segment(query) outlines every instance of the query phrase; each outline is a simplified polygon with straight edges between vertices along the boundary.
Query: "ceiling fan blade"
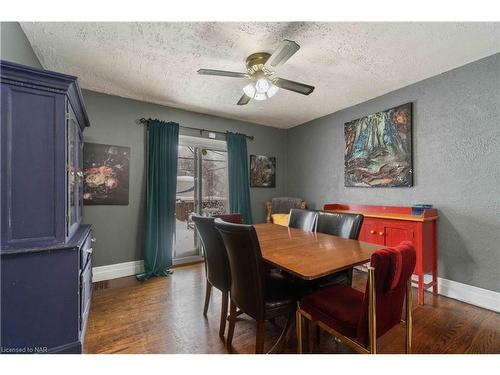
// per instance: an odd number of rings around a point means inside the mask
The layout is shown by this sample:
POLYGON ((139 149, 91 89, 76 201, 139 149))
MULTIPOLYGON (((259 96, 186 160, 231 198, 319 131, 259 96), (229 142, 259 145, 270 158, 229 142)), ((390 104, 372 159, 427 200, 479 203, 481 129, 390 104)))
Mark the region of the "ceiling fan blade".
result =
POLYGON ((281 78, 277 78, 273 80, 273 83, 277 86, 283 89, 293 91, 304 95, 308 95, 314 91, 315 87, 305 84, 281 78))
POLYGON ((246 73, 235 72, 229 71, 218 70, 208 69, 201 69, 197 70, 198 74, 207 75, 224 76, 228 77, 241 78, 248 78, 248 74, 246 73))
POLYGON ((245 94, 243 94, 243 95, 239 100, 237 104, 238 105, 244 105, 248 104, 251 99, 250 97, 245 94))
POLYGON ((287 60, 301 48, 296 42, 288 40, 283 40, 277 49, 273 53, 266 62, 265 67, 270 68, 275 68, 280 66, 284 64, 287 60))

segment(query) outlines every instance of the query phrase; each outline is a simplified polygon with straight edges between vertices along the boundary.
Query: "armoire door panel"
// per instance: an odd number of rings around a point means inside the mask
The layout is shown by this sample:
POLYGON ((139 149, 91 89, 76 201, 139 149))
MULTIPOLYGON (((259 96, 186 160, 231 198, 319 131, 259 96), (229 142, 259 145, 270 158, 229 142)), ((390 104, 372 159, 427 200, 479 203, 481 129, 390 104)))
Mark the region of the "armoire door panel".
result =
POLYGON ((64 241, 64 224, 60 221, 64 216, 64 200, 61 199, 64 192, 64 137, 60 136, 63 131, 64 95, 25 87, 2 85, 2 157, 4 161, 2 166, 4 178, 2 182, 2 209, 6 209, 7 219, 2 224, 2 249, 23 247, 29 245, 41 245, 64 241))

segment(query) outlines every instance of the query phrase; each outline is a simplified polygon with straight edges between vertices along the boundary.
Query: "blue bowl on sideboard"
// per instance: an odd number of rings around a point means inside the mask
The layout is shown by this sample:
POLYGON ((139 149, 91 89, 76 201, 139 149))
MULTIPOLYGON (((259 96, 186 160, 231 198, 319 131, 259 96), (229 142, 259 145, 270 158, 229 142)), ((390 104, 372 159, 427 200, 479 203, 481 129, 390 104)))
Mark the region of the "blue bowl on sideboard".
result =
POLYGON ((411 207, 412 209, 412 215, 415 216, 421 216, 424 210, 426 209, 430 209, 434 206, 430 204, 415 204, 411 207))

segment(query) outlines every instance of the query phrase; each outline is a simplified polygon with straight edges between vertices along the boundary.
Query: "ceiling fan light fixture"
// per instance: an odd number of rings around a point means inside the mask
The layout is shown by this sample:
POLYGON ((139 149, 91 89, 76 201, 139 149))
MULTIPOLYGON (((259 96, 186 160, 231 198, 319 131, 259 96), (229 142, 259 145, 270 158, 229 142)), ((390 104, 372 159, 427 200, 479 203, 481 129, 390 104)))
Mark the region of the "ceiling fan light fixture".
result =
POLYGON ((284 39, 279 46, 272 54, 265 52, 259 52, 249 55, 246 60, 247 73, 207 69, 198 69, 199 74, 249 79, 252 82, 243 87, 244 93, 237 103, 237 105, 245 105, 249 103, 251 99, 262 101, 272 97, 281 89, 290 91, 305 95, 311 94, 314 90, 314 86, 281 78, 275 76, 275 67, 279 67, 288 61, 300 48, 296 42, 284 39))
POLYGON ((259 78, 254 82, 249 83, 248 85, 244 86, 243 91, 245 95, 252 99, 262 101, 270 98, 275 95, 279 88, 272 83, 269 79, 264 76, 259 78))

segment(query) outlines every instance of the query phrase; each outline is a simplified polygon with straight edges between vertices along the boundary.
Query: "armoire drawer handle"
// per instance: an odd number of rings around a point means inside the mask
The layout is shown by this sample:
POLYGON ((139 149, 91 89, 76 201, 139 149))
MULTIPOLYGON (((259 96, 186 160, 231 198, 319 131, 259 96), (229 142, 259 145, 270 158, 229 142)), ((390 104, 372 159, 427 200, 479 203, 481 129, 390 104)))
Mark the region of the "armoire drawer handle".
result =
POLYGON ((90 254, 92 254, 93 250, 93 248, 89 248, 84 250, 86 251, 86 252, 90 254))
POLYGON ((96 242, 96 240, 93 236, 91 239, 91 242, 96 242))

